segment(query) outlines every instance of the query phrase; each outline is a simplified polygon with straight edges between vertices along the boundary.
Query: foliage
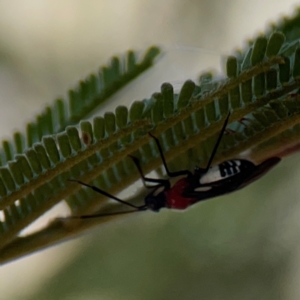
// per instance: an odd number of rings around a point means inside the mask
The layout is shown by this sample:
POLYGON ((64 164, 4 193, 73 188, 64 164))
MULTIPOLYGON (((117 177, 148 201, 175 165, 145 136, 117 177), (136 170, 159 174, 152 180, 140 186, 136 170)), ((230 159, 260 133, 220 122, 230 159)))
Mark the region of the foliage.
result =
POLYGON ((138 179, 140 175, 127 155, 131 154, 139 158, 145 173, 159 168, 161 164, 158 152, 149 135, 149 131, 161 140, 167 160, 173 169, 190 168, 197 164, 205 165, 226 116, 231 111, 229 131, 222 141, 214 163, 238 156, 247 150, 249 158, 258 163, 271 156, 282 156, 297 150, 300 131, 300 100, 298 92, 300 84, 300 51, 297 31, 300 13, 292 19, 283 20, 263 34, 249 42, 246 48, 227 58, 227 74, 221 79, 214 78, 212 74, 201 74, 198 85, 189 80, 185 82, 179 93, 174 93, 172 85, 168 83, 162 84, 160 93, 154 93, 151 98, 133 102, 130 108, 119 106, 112 112, 105 113, 103 117, 96 116, 91 123, 83 120, 128 82, 152 65, 159 52, 158 47, 151 47, 139 62, 132 51, 122 58, 114 57, 108 67, 102 67, 97 75, 92 74, 70 91, 68 101, 58 99, 26 126, 26 133, 16 132, 13 136, 13 141, 3 141, 1 153, 0 184, 0 207, 4 214, 4 220, 0 222, 0 261, 3 263, 48 246, 75 235, 93 226, 113 220, 117 217, 93 219, 88 222, 69 220, 53 220, 46 228, 25 237, 17 236, 21 231, 60 201, 66 201, 74 215, 124 210, 120 205, 107 205, 103 196, 67 180, 73 178, 89 182, 112 194, 118 193, 138 179), (180 154, 180 161, 173 162, 180 154))

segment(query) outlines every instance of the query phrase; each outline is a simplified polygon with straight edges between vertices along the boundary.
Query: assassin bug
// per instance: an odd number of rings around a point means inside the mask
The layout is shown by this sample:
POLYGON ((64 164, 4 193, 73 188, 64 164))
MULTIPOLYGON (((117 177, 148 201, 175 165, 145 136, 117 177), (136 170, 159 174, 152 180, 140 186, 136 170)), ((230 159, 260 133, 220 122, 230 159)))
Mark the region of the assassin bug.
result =
MULTIPOLYGON (((122 200, 96 187, 77 180, 71 180, 92 189, 97 192, 106 196, 123 204, 135 208, 130 211, 113 213, 105 215, 112 215, 149 210, 156 212, 165 207, 171 209, 185 209, 195 203, 232 192, 242 188, 261 177, 281 160, 279 157, 272 157, 257 165, 250 161, 245 159, 235 159, 225 161, 218 165, 211 167, 212 162, 216 153, 228 122, 230 114, 228 114, 208 162, 206 168, 195 167, 194 172, 187 170, 182 170, 174 172, 169 171, 164 155, 163 151, 158 139, 150 133, 149 134, 154 140, 159 151, 164 167, 169 178, 185 176, 177 181, 172 187, 169 179, 161 179, 149 178, 144 175, 139 161, 135 156, 130 156, 135 164, 139 172, 144 184, 146 188, 152 188, 152 191, 144 198, 145 205, 137 206, 122 200), (146 183, 156 183, 150 187, 146 183)), ((103 215, 91 215, 81 216, 77 218, 95 218, 103 215)))

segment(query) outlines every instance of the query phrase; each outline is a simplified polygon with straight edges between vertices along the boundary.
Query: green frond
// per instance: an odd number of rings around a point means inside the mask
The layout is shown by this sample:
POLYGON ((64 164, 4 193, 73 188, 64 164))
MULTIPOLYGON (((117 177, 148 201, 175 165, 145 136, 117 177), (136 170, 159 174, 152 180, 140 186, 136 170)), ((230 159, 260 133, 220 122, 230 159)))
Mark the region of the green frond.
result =
POLYGON ((19 232, 63 199, 67 202, 73 214, 78 215, 100 212, 122 211, 120 204, 108 205, 104 197, 67 180, 71 178, 88 182, 112 194, 116 194, 140 178, 139 174, 127 155, 131 154, 139 158, 145 174, 162 166, 159 154, 148 132, 150 132, 160 139, 167 161, 173 170, 192 168, 196 165, 205 166, 220 130, 229 111, 231 111, 228 134, 224 135, 214 164, 238 156, 247 150, 249 158, 258 163, 272 156, 283 156, 289 146, 295 146, 300 135, 300 100, 298 92, 300 85, 300 50, 298 37, 292 40, 285 27, 280 33, 278 29, 260 36, 250 42, 248 47, 227 58, 226 78, 218 79, 207 73, 201 75, 198 83, 187 80, 178 94, 174 93, 172 85, 168 83, 162 84, 160 93, 154 93, 150 98, 133 102, 130 108, 119 106, 112 112, 107 112, 101 117, 97 116, 90 122, 81 120, 104 100, 141 71, 141 65, 149 67, 158 53, 157 48, 153 48, 137 66, 132 52, 128 57, 125 70, 119 59, 114 58, 109 68, 102 68, 99 76, 92 75, 85 81, 80 83, 76 91, 70 91, 68 105, 62 100, 57 100, 52 108, 48 108, 27 126, 27 136, 17 133, 13 137, 14 145, 8 141, 3 142, 3 165, 0 169, 0 208, 4 213, 4 220, 0 222, 0 261, 5 262, 75 235, 84 230, 97 224, 114 220, 118 216, 87 221, 55 220, 44 229, 26 237, 18 237, 19 232))
POLYGON ((121 57, 113 57, 109 65, 100 68, 97 74, 91 74, 83 80, 73 89, 68 92, 68 98, 64 99, 60 98, 55 100, 53 106, 47 106, 40 114, 36 116, 35 120, 27 124, 25 134, 16 131, 11 142, 6 140, 2 142, 1 165, 5 165, 9 161, 13 159, 16 154, 24 152, 24 150, 36 143, 41 141, 44 136, 58 133, 64 130, 67 126, 76 124, 81 120, 86 117, 93 111, 104 103, 115 93, 143 72, 153 65, 155 59, 161 51, 156 47, 151 47, 145 53, 141 59, 137 59, 137 53, 132 51, 121 57))

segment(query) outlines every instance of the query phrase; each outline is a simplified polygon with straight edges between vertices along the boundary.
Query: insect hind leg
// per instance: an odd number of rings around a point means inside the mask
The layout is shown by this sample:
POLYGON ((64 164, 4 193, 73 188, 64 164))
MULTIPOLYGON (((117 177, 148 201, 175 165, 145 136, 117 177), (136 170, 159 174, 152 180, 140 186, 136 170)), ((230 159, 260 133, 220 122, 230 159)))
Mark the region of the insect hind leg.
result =
POLYGON ((204 170, 204 173, 207 173, 213 161, 215 155, 217 151, 222 138, 229 120, 230 114, 230 112, 229 112, 226 118, 219 135, 216 143, 214 147, 211 155, 208 162, 207 166, 204 170))

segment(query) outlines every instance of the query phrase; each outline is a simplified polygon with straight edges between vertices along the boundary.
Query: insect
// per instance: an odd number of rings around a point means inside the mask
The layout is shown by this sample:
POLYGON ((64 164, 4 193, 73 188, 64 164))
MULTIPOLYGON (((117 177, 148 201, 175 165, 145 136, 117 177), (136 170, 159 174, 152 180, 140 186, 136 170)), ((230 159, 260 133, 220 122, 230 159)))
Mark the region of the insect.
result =
MULTIPOLYGON (((194 172, 187 170, 182 170, 175 172, 169 171, 163 151, 158 139, 150 133, 149 134, 154 140, 158 149, 167 175, 170 179, 163 179, 149 178, 144 175, 139 161, 135 156, 130 156, 135 164, 139 172, 145 187, 153 189, 145 198, 143 205, 137 206, 122 200, 94 186, 90 185, 78 180, 71 180, 92 189, 97 192, 130 207, 135 209, 124 213, 126 213, 150 210, 157 212, 162 208, 183 210, 197 202, 223 195, 240 189, 261 177, 281 160, 279 157, 272 157, 267 159, 260 164, 256 165, 251 161, 244 159, 235 159, 225 161, 218 165, 211 167, 214 158, 227 125, 230 114, 228 114, 209 159, 206 168, 195 167, 194 172), (170 178, 179 177, 185 176, 171 186, 170 178), (148 183, 155 184, 149 186, 148 183)), ((78 218, 94 218, 104 216, 103 215, 91 215, 81 216, 78 218)), ((125 212, 105 214, 108 215, 120 214, 125 212)))

